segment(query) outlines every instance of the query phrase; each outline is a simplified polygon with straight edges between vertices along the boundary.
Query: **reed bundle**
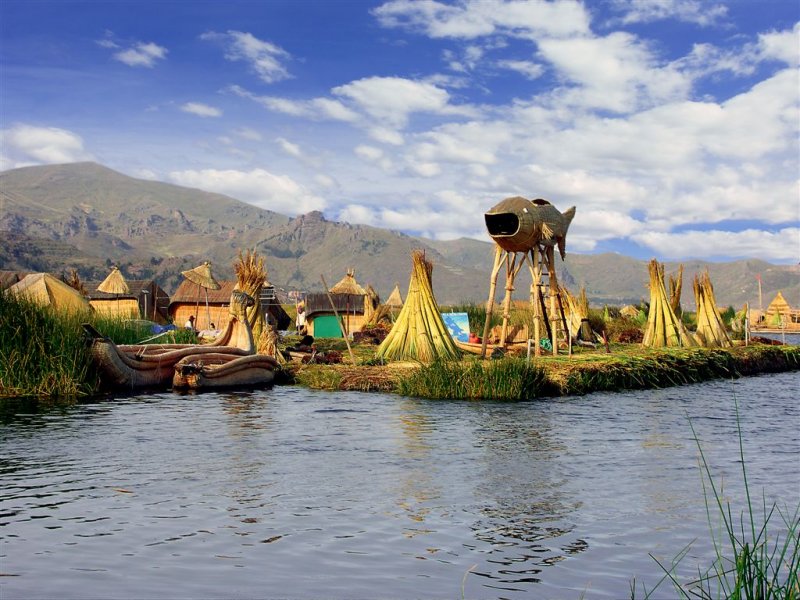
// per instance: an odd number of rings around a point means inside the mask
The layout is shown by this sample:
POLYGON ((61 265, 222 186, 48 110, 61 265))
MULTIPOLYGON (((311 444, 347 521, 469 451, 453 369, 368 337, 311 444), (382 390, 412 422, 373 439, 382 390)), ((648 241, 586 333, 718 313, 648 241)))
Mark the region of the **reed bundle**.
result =
POLYGON ((391 331, 379 347, 376 354, 378 358, 401 360, 418 360, 425 363, 429 363, 437 359, 458 359, 459 352, 442 318, 432 290, 432 263, 426 260, 423 252, 415 250, 412 254, 412 271, 406 301, 391 331))
POLYGON ((87 297, 89 295, 76 269, 72 268, 68 276, 64 279, 65 283, 83 295, 81 296, 87 297))
POLYGON ((257 341, 257 354, 265 355, 275 358, 280 365, 284 365, 288 362, 278 346, 279 336, 275 328, 267 323, 257 341))
POLYGON ((588 301, 584 287, 581 288, 579 295, 577 299, 567 288, 559 286, 559 293, 562 298, 562 303, 567 309, 567 317, 570 333, 573 338, 588 341, 594 341, 594 335, 588 320, 589 316, 589 312, 588 301))
POLYGON ((264 315, 261 308, 260 295, 262 289, 267 280, 267 272, 265 266, 264 259, 255 252, 248 249, 244 254, 239 250, 238 257, 233 266, 237 279, 237 288, 252 297, 255 302, 253 306, 245 309, 246 314, 255 340, 260 340, 265 327, 264 315))
POLYGON ((649 262, 650 290, 650 304, 646 328, 642 344, 649 347, 687 347, 696 346, 697 342, 687 330, 681 321, 674 312, 668 299, 664 281, 664 268, 654 259, 649 262))
POLYGON ((693 286, 697 308, 697 325, 696 336, 701 345, 707 347, 730 347, 732 342, 727 332, 720 313, 716 305, 713 287, 707 272, 694 277, 693 286))
POLYGON ((670 305, 676 316, 680 317, 682 313, 681 302, 682 285, 683 277, 683 264, 681 264, 676 275, 669 275, 669 285, 670 305))

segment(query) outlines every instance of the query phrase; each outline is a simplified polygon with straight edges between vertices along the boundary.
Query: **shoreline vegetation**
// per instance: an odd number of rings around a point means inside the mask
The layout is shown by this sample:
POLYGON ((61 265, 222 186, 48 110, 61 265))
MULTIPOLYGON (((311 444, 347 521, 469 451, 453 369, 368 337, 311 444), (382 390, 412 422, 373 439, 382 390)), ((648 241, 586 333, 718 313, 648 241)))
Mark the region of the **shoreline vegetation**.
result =
MULTIPOLYGON (((668 387, 721 378, 731 378, 800 369, 800 346, 755 344, 722 349, 690 348, 644 348, 641 344, 613 342, 609 348, 576 348, 572 355, 546 356, 531 358, 507 356, 496 360, 481 360, 475 356, 464 356, 459 360, 436 360, 429 364, 376 359, 375 344, 363 343, 352 346, 357 364, 289 364, 281 380, 315 389, 397 393, 401 395, 438 399, 482 399, 515 401, 554 396, 581 395, 596 391, 616 391, 668 387)), ((0 398, 29 397, 55 401, 85 398, 101 394, 99 378, 92 365, 81 324, 87 320, 85 316, 60 314, 20 299, 0 294, 0 398)), ((135 343, 147 337, 149 331, 121 321, 95 316, 88 320, 100 331, 118 343, 135 343)), ((317 340, 317 349, 323 353, 342 352, 345 348, 344 339, 317 340)), ((190 332, 176 330, 169 339, 159 338, 159 342, 190 342, 190 332)), ((469 319, 481 320, 480 308, 469 319)))

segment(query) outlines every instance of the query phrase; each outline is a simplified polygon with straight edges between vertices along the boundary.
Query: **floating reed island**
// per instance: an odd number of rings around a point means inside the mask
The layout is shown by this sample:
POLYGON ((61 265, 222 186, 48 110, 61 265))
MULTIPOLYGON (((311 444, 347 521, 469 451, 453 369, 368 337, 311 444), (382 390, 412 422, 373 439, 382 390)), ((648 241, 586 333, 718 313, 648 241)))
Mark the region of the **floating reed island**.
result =
MULTIPOLYGON (((720 313, 708 273, 695 276, 693 283, 696 313, 681 309, 682 267, 666 281, 664 266, 653 259, 649 265, 649 303, 615 309, 606 306, 602 312, 590 309, 585 289, 574 292, 557 281, 556 252, 564 260, 569 226, 575 216, 574 206, 563 213, 546 200, 516 196, 500 202, 483 216, 495 246, 486 306, 440 307, 434 296, 433 263, 420 251, 412 251, 410 279, 404 303, 397 285, 385 304, 372 287, 357 284, 353 270, 330 289, 320 273, 324 294, 307 294, 302 305, 279 307, 283 318, 267 317, 270 285, 264 260, 253 251, 241 252, 233 266, 237 279, 227 306, 216 307, 215 318, 224 317, 228 326, 203 343, 193 336, 188 342, 145 339, 132 344, 113 337, 111 324, 97 319, 76 274, 67 283, 45 276, 18 283, 0 296, 0 346, 0 396, 81 396, 98 392, 103 387, 129 388, 173 385, 173 389, 232 386, 244 388, 290 382, 321 389, 379 391, 429 398, 519 400, 603 391, 655 388, 800 368, 800 346, 773 346, 769 340, 750 340, 748 311, 720 313), (526 265, 531 278, 527 303, 512 300, 517 276, 526 265), (296 308, 299 337, 280 335, 296 308), (86 349, 79 332, 82 324, 91 334, 92 351, 86 349), (504 297, 494 303, 501 271, 504 275, 504 297), (44 298, 51 306, 33 306, 44 298)), ((206 322, 212 322, 207 290, 222 288, 212 277, 209 264, 182 273, 205 297, 206 322)), ((101 286, 114 295, 126 294, 127 285, 116 268, 101 286)), ((199 296, 194 303, 193 329, 201 313, 199 296)))

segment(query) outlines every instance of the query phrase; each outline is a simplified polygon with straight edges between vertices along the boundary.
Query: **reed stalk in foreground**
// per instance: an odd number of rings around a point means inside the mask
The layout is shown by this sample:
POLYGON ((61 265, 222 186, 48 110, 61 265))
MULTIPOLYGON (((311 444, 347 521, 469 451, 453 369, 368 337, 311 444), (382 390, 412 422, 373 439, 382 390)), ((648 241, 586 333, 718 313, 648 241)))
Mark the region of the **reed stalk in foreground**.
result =
MULTIPOLYGON (((700 456, 703 489, 709 528, 716 556, 705 571, 698 567, 697 579, 681 584, 674 571, 688 554, 691 544, 683 549, 667 566, 650 554, 666 574, 651 591, 643 590, 646 598, 650 599, 662 583, 667 580, 672 582, 677 597, 683 599, 699 598, 705 600, 720 598, 736 600, 796 600, 800 598, 800 503, 793 509, 781 508, 774 502, 769 506, 762 492, 760 516, 754 506, 747 479, 738 402, 735 402, 740 462, 742 469, 746 506, 740 511, 737 525, 730 501, 723 501, 723 487, 718 488, 691 420, 689 422, 700 456), (721 525, 720 529, 715 529, 711 513, 718 513, 721 525), (774 523, 779 516, 781 523, 774 523)), ((631 597, 635 597, 635 580, 631 589, 631 597)))

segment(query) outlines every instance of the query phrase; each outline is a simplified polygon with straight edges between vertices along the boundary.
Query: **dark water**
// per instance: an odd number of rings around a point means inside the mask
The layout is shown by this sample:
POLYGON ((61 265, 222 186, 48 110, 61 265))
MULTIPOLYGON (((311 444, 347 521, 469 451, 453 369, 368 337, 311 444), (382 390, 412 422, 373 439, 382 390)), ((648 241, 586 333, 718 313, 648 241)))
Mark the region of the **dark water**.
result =
POLYGON ((733 397, 739 401, 750 487, 757 494, 796 507, 800 485, 800 417, 797 372, 644 392, 594 395, 516 404, 417 400, 377 394, 330 393, 283 387, 253 393, 137 396, 26 415, 24 405, 5 407, 0 434, 0 598, 462 598, 484 598, 628 598, 631 579, 652 586, 662 574, 648 552, 667 562, 696 537, 682 573, 710 564, 711 552, 697 453, 687 418, 691 417, 708 459, 736 512, 743 506, 733 397))

